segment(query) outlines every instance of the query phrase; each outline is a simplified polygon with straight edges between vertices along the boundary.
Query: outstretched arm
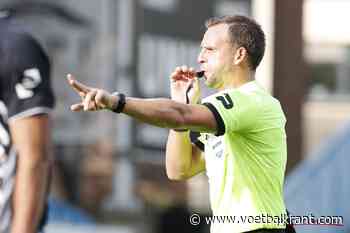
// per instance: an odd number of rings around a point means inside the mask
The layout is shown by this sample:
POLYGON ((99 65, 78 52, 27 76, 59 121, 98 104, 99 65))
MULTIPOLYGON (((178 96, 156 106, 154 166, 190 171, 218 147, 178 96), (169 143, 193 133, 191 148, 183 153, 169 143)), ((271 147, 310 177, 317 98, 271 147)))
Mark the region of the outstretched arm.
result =
MULTIPOLYGON (((138 120, 158 127, 174 129, 188 129, 203 132, 216 132, 216 121, 212 112, 206 106, 195 104, 185 104, 169 99, 162 98, 152 99, 144 99, 127 97, 125 105, 122 112, 138 120)), ((68 81, 72 88, 81 96, 82 100, 81 102, 71 106, 71 111, 96 111, 104 109, 113 110, 118 106, 120 99, 118 95, 111 94, 105 90, 90 87, 83 84, 74 79, 71 75, 68 75, 68 81)))

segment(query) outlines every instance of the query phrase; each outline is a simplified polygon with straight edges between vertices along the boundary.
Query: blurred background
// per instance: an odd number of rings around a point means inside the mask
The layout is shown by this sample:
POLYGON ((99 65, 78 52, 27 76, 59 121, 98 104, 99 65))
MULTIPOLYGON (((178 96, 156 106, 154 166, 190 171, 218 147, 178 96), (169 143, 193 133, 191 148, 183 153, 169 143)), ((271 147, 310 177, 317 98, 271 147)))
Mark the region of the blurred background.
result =
MULTIPOLYGON (((57 101, 54 113, 54 139, 55 167, 50 197, 49 222, 46 233, 86 232, 145 233, 198 232, 208 232, 209 226, 202 224, 195 226, 189 225, 188 217, 193 213, 210 216, 207 180, 204 174, 191 179, 187 182, 171 182, 167 180, 164 167, 164 149, 168 131, 145 125, 125 117, 106 112, 102 113, 71 113, 68 106, 79 99, 66 83, 65 75, 70 72, 85 83, 112 91, 117 90, 134 97, 169 97, 168 77, 175 66, 185 64, 195 67, 200 41, 205 30, 204 21, 213 16, 240 14, 253 17, 262 25, 267 37, 267 49, 262 63, 257 71, 257 80, 281 101, 288 120, 287 126, 288 142, 288 167, 285 189, 285 198, 291 215, 340 216, 344 217, 344 226, 296 226, 297 232, 350 232, 349 220, 350 207, 347 201, 350 193, 349 171, 350 131, 350 27, 346 26, 350 19, 350 0, 344 0, 108 0, 39 0, 0 0, 1 14, 12 13, 14 20, 24 24, 42 44, 50 56, 53 66, 52 79, 57 101)), ((211 92, 205 89, 203 93, 207 96, 211 92)))

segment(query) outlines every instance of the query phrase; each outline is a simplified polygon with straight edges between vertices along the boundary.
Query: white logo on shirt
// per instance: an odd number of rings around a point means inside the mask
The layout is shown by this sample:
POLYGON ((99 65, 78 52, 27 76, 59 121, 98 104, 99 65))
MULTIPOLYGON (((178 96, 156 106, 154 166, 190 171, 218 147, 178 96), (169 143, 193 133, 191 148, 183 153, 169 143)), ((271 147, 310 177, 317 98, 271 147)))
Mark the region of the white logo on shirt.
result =
POLYGON ((207 138, 208 143, 208 147, 210 147, 210 149, 215 156, 220 159, 222 157, 224 150, 224 145, 222 140, 221 137, 211 136, 207 138))
MULTIPOLYGON (((4 162, 6 158, 5 151, 5 147, 9 145, 10 143, 10 137, 8 133, 2 124, 0 122, 0 164, 4 162)), ((7 113, 8 115, 7 109, 5 105, 1 100, 0 103, 0 116, 5 122, 7 119, 7 113)))
POLYGON ((15 87, 16 93, 19 99, 24 99, 32 97, 34 94, 33 89, 38 86, 41 82, 42 81, 41 77, 40 72, 37 68, 29 68, 31 69, 26 69, 23 74, 24 74, 24 77, 21 83, 17 83, 15 87))

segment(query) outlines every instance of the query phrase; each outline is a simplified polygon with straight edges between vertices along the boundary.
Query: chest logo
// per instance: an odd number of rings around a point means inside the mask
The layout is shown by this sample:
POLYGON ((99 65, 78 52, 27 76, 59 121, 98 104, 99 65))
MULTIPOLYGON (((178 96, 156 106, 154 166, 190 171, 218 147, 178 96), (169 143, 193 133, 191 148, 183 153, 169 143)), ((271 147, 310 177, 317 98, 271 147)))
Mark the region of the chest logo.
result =
POLYGON ((38 86, 41 82, 42 81, 40 73, 38 69, 36 68, 32 68, 24 71, 24 74, 23 72, 24 77, 21 83, 17 83, 15 87, 16 93, 19 99, 24 99, 31 98, 34 94, 33 89, 38 86))

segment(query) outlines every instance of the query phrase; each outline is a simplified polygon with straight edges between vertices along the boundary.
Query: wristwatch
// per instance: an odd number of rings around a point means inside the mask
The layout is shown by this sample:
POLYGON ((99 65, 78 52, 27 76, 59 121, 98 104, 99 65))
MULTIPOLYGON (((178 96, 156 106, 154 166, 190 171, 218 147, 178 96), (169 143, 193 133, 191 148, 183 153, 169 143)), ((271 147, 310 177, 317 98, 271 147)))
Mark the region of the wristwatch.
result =
POLYGON ((118 96, 118 103, 115 107, 114 106, 111 110, 116 113, 121 113, 123 110, 125 106, 126 102, 126 98, 124 94, 123 93, 115 92, 113 93, 112 94, 112 95, 117 96, 118 96))

